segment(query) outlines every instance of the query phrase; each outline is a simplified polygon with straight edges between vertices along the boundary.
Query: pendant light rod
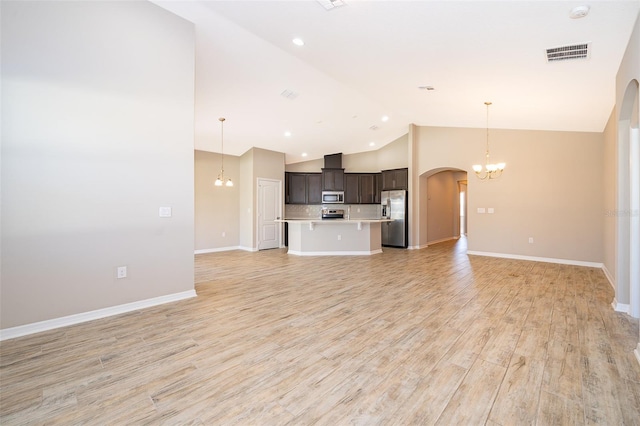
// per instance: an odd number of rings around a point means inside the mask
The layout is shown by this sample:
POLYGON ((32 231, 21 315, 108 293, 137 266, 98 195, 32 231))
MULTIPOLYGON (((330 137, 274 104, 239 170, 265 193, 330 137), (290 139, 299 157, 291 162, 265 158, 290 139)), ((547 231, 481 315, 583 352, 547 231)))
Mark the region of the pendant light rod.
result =
MULTIPOLYGON (((218 118, 221 124, 221 171, 217 178, 215 182, 215 186, 222 186, 224 181, 224 121, 227 120, 223 117, 218 118)), ((229 177, 224 185, 230 187, 234 186, 232 181, 229 177)))
POLYGON ((485 159, 484 172, 482 165, 473 165, 472 167, 478 179, 483 180, 487 180, 496 179, 500 177, 506 165, 505 163, 500 163, 494 164, 490 163, 489 133, 489 106, 493 104, 487 101, 483 103, 486 105, 486 138, 485 159))
POLYGON ((221 124, 221 172, 224 178, 224 121, 227 120, 223 117, 221 117, 217 120, 219 120, 221 124))

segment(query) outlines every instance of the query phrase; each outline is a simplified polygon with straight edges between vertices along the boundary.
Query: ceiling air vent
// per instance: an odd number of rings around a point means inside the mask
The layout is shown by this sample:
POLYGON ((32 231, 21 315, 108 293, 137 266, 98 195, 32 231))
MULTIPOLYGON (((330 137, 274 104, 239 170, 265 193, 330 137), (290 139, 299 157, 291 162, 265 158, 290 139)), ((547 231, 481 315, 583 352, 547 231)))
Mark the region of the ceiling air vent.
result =
POLYGON ((583 43, 579 44, 546 49, 547 61, 552 62, 568 60, 583 59, 588 59, 590 56, 590 43, 583 43))

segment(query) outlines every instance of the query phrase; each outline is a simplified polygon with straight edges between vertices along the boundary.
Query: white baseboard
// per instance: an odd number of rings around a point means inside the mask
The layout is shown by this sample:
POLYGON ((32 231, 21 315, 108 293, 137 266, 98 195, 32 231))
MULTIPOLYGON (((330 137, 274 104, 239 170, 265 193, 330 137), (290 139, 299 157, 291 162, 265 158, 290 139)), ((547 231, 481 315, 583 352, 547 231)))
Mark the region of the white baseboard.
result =
POLYGON ((624 304, 617 302, 617 301, 615 297, 611 305, 614 310, 614 311, 623 313, 628 314, 630 313, 630 304, 624 304))
POLYGON ((241 246, 230 246, 228 247, 213 248, 207 249, 202 249, 196 250, 195 249, 194 254, 203 254, 217 252, 230 251, 235 250, 239 250, 241 246))
POLYGON ((540 257, 526 256, 521 255, 497 253, 489 252, 471 251, 467 251, 467 255, 473 255, 503 258, 522 260, 570 265, 600 268, 604 267, 602 263, 594 262, 580 261, 565 259, 560 259, 540 257))
POLYGON ((143 309, 158 305, 177 301, 198 296, 194 290, 190 290, 184 292, 167 295, 139 301, 72 315, 25 325, 0 330, 0 341, 11 339, 27 335, 41 332, 98 319, 143 309))
POLYGON ((448 238, 437 239, 439 240, 428 241, 426 245, 431 245, 440 243, 448 241, 455 240, 459 239, 459 237, 446 237, 448 238))
POLYGON ((372 255, 382 253, 381 249, 369 251, 325 251, 309 252, 305 252, 297 251, 289 249, 287 253, 289 254, 301 256, 335 256, 368 255, 372 255))
POLYGON ((258 250, 258 248, 248 247, 242 246, 237 247, 241 250, 252 252, 257 252, 258 250))
POLYGON ((410 246, 406 247, 413 250, 413 249, 417 250, 427 248, 428 246, 428 244, 422 244, 424 245, 410 246))

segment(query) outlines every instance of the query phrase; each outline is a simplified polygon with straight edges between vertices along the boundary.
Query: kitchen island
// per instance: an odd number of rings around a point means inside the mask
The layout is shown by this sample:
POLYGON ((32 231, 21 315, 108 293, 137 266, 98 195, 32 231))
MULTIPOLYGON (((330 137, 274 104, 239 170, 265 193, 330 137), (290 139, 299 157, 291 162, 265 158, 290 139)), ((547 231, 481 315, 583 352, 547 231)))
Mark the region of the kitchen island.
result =
POLYGON ((392 221, 388 219, 284 219, 279 222, 288 222, 288 254, 304 256, 340 255, 370 255, 382 252, 381 241, 381 223, 392 221))

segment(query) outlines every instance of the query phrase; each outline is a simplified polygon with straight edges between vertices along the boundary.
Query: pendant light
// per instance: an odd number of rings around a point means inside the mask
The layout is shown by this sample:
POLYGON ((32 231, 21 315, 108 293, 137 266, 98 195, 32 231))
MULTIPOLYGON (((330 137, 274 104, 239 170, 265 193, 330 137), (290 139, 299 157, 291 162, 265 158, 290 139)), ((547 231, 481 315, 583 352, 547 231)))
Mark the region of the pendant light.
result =
MULTIPOLYGON (((221 170, 215 182, 215 186, 223 186, 224 179, 224 134, 223 130, 225 118, 221 117, 218 119, 221 123, 221 170)), ((233 182, 229 177, 224 185, 228 187, 233 187, 233 182)))
POLYGON ((486 140, 485 163, 483 172, 483 166, 478 164, 472 166, 477 178, 481 180, 487 180, 496 179, 500 177, 506 165, 505 163, 499 163, 495 164, 488 162, 490 161, 489 144, 489 106, 493 103, 489 102, 485 102, 486 107, 487 111, 487 115, 486 140))

